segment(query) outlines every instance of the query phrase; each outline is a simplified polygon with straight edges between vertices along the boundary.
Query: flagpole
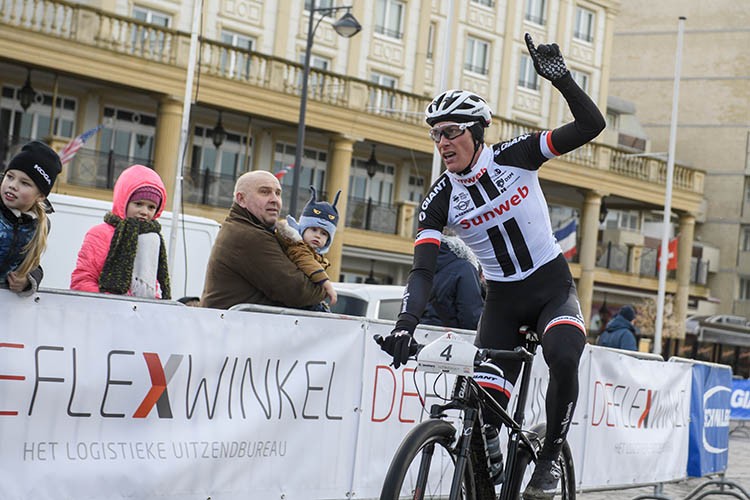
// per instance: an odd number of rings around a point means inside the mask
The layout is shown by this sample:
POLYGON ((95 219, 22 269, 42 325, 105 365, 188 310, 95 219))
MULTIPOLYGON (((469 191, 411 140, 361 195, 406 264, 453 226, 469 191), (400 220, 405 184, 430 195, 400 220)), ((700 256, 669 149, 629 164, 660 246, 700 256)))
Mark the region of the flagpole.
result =
POLYGON ((662 346, 662 337, 667 268, 669 256, 668 247, 669 243, 674 163, 675 154, 680 80, 684 26, 686 17, 680 16, 678 21, 677 42, 673 91, 672 110, 670 126, 669 146, 667 166, 664 210, 659 265, 657 305, 657 309, 653 350, 653 354, 661 354, 662 346))
POLYGON ((188 63, 185 86, 180 135, 180 139, 173 192, 172 219, 171 223, 170 240, 168 251, 168 268, 170 272, 174 272, 174 260, 175 256, 179 222, 182 214, 182 170, 186 149, 190 116, 193 82, 196 63, 197 44, 200 15, 201 0, 194 0, 194 4, 188 63))

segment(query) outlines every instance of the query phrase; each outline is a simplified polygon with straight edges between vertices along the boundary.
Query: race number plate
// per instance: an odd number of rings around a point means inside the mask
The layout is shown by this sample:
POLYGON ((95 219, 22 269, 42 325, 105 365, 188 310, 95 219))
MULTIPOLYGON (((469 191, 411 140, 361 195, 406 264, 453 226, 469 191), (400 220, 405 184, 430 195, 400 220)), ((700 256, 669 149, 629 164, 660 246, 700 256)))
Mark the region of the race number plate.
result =
POLYGON ((474 360, 478 350, 474 345, 462 339, 456 333, 448 332, 442 336, 424 347, 420 352, 417 359, 418 369, 431 373, 448 373, 460 375, 472 375, 474 371, 474 360))

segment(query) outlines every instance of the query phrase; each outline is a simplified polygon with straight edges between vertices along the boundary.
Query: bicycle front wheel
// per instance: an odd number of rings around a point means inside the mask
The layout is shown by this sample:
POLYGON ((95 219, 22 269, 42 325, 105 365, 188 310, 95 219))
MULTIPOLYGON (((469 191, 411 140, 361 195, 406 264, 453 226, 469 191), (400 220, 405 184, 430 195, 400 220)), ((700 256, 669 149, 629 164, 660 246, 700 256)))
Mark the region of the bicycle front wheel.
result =
MULTIPOLYGON (((528 449, 524 446, 519 449, 519 458, 513 473, 509 487, 514 490, 514 494, 504 496, 504 498, 521 498, 520 492, 522 492, 532 475, 535 465, 533 459, 533 455, 538 454, 544 442, 545 438, 546 428, 545 424, 539 424, 533 428, 531 432, 536 435, 536 439, 531 440, 534 447, 534 454, 530 453, 528 449)), ((574 467, 573 458, 567 439, 563 444, 558 460, 561 470, 559 489, 555 498, 560 498, 563 500, 575 500, 576 494, 574 467)))
MULTIPOLYGON (((431 500, 449 498, 457 460, 455 447, 456 429, 452 424, 437 418, 421 422, 408 433, 397 451, 387 472, 381 494, 380 500, 396 500, 400 499, 431 500)), ((460 477, 457 500, 475 500, 475 493, 472 468, 470 460, 466 460, 464 470, 460 477)))

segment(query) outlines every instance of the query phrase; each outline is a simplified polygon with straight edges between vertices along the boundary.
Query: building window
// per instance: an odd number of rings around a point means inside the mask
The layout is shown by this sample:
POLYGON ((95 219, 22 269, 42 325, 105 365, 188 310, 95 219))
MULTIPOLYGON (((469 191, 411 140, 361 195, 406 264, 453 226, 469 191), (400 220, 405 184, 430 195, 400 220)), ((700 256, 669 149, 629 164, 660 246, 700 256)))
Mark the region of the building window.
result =
POLYGON ((377 0, 376 5, 376 9, 375 32, 396 39, 401 39, 403 35, 402 25, 403 23, 403 16, 405 4, 397 0, 377 0))
POLYGON ((742 240, 741 246, 741 250, 746 252, 750 251, 750 226, 743 226, 742 229, 741 242, 742 240))
MULTIPOLYGON (((299 174, 299 190, 297 194, 297 207, 304 207, 310 197, 309 185, 315 186, 318 196, 322 198, 325 194, 325 174, 327 166, 327 151, 315 148, 305 147, 302 156, 302 168, 299 174)), ((289 207, 293 182, 293 169, 288 168, 294 165, 296 145, 282 142, 277 142, 275 146, 273 173, 278 173, 287 168, 289 172, 281 178, 282 192, 282 206, 289 207)), ((290 214, 298 218, 299 214, 290 214)))
POLYGON ((255 44, 255 40, 248 36, 226 30, 222 30, 221 37, 221 42, 243 50, 241 51, 235 51, 221 48, 221 72, 226 76, 232 78, 248 79, 250 75, 250 68, 251 60, 250 55, 243 51, 253 51, 255 44))
POLYGON ((416 202, 418 203, 422 201, 424 194, 424 177, 411 175, 409 177, 407 192, 408 191, 407 197, 409 201, 416 202))
MULTIPOLYGON (((386 89, 371 87, 369 101, 370 110, 376 113, 388 113, 396 110, 396 97, 395 93, 386 89)), ((379 73, 371 73, 370 81, 377 85, 391 89, 395 89, 397 85, 397 79, 393 77, 379 73)))
POLYGON ((606 114, 606 125, 607 129, 613 130, 617 130, 619 126, 619 114, 612 111, 608 110, 606 114))
POLYGON ((750 277, 741 277, 740 281, 739 300, 750 300, 750 277))
MULTIPOLYGON (((148 54, 152 56, 159 56, 169 49, 167 45, 166 36, 166 32, 151 29, 147 29, 138 25, 133 25, 131 34, 132 48, 133 53, 148 54)), ((133 6, 133 16, 136 20, 161 27, 168 28, 171 26, 171 15, 149 8, 141 6, 133 6)))
POLYGON ((594 24, 594 20, 595 16, 594 12, 581 7, 576 7, 576 16, 574 32, 574 38, 588 42, 593 42, 594 24))
POLYGON ((156 121, 157 116, 126 109, 106 106, 104 110, 104 126, 99 133, 100 141, 100 150, 113 153, 124 158, 140 159, 144 163, 150 163, 153 149, 153 140, 155 135, 156 121))
POLYGON ((252 140, 248 141, 247 136, 235 133, 227 129, 227 137, 218 149, 213 143, 213 126, 199 125, 194 128, 193 144, 189 175, 186 176, 185 191, 186 201, 214 206, 229 207, 233 201, 233 192, 236 179, 242 174, 247 171, 252 162, 250 155, 252 140))
POLYGON ((213 126, 196 126, 194 130, 193 145, 193 154, 191 164, 191 174, 202 173, 208 170, 213 174, 226 178, 234 182, 238 176, 247 171, 245 160, 249 152, 246 146, 247 137, 227 130, 227 137, 218 149, 213 143, 213 126))
POLYGON ((745 182, 745 202, 746 204, 750 204, 750 177, 746 177, 745 182))
POLYGON ((641 222, 640 212, 636 211, 620 210, 610 210, 605 221, 605 229, 613 229, 624 230, 634 232, 640 232, 641 222))
MULTIPOLYGON (((322 9, 329 8, 333 7, 333 0, 316 0, 316 9, 322 9)), ((312 2, 311 0, 305 0, 305 5, 304 7, 306 11, 310 11, 312 2)))
POLYGON ((578 70, 571 69, 570 71, 572 77, 581 88, 584 92, 588 93, 589 89, 589 84, 590 78, 589 74, 578 70))
POLYGON ((545 25, 546 0, 526 0, 525 11, 524 18, 528 21, 538 25, 545 25))
POLYGON ((169 28, 171 24, 171 15, 149 8, 141 6, 133 6, 133 17, 137 20, 147 23, 167 28, 169 28))
POLYGON ((493 0, 471 0, 471 2, 477 4, 485 6, 490 7, 490 8, 494 6, 494 4, 493 0))
POLYGON ((385 205, 391 205, 393 200, 393 190, 395 182, 395 168, 392 164, 380 163, 373 177, 369 178, 366 165, 369 158, 361 158, 353 157, 349 186, 349 194, 350 198, 362 200, 372 199, 373 202, 385 205))
POLYGON ((429 26, 427 45, 427 51, 426 58, 429 60, 433 60, 436 34, 437 28, 436 23, 431 22, 429 26))
MULTIPOLYGON (((70 137, 74 136, 77 111, 77 101, 71 97, 63 96, 58 94, 54 113, 55 119, 55 125, 51 124, 52 108, 53 97, 51 93, 37 91, 31 105, 25 113, 21 107, 19 96, 20 87, 3 86, 2 91, 2 98, 0 102, 0 137, 11 139, 18 138, 25 140, 36 138, 42 138, 52 134, 65 137, 70 137)), ((0 150, 1 154, 5 151, 0 150)))
POLYGON ((470 37, 468 36, 465 54, 464 69, 471 72, 483 75, 488 74, 489 44, 487 42, 470 37))
POLYGON ((538 76, 531 59, 527 54, 522 54, 520 61, 519 75, 518 86, 532 90, 538 90, 539 85, 538 76))
MULTIPOLYGON (((327 75, 312 70, 316 69, 325 71, 329 70, 331 62, 330 59, 311 54, 310 57, 310 65, 311 71, 308 75, 308 96, 320 99, 323 97, 325 88, 327 75)), ((301 90, 302 84, 302 79, 303 75, 300 73, 298 77, 298 85, 301 90)), ((299 57, 300 63, 304 65, 304 60, 305 54, 303 53, 299 57)))

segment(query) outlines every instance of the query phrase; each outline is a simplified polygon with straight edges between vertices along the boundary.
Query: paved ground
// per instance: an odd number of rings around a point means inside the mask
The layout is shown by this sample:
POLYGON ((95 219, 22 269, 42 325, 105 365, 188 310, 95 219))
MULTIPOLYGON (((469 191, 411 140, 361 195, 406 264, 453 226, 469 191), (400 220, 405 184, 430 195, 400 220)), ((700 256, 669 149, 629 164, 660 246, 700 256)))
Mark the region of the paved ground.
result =
MULTIPOLYGON (((707 484, 720 478, 692 478, 682 481, 663 485, 662 497, 655 497, 655 490, 653 486, 615 490, 579 493, 577 498, 581 500, 631 500, 637 497, 646 498, 667 498, 673 500, 684 499, 702 485, 707 485, 698 492, 693 493, 691 499, 697 499, 701 493, 719 489, 718 485, 707 484)), ((730 441, 728 465, 724 480, 734 483, 743 489, 745 493, 750 494, 750 423, 746 423, 744 427, 736 430, 730 434, 730 441)), ((727 491, 734 491, 737 495, 719 494, 712 494, 701 497, 709 499, 722 498, 726 499, 735 498, 750 500, 738 487, 727 491)), ((735 429, 736 425, 733 421, 731 429, 735 429)))

